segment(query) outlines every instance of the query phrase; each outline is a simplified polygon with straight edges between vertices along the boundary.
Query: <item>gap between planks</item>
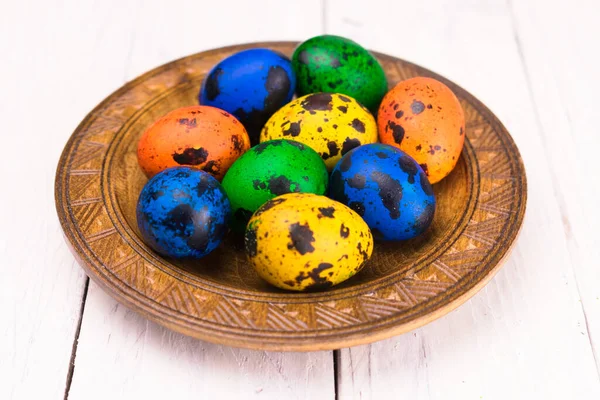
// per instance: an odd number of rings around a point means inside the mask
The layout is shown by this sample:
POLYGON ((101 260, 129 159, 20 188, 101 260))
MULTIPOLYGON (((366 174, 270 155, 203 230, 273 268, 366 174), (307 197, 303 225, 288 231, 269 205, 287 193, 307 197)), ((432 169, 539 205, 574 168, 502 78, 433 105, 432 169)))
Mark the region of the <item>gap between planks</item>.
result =
POLYGON ((66 379, 64 396, 64 400, 68 399, 74 373, 75 367, 75 362, 76 356, 79 337, 81 329, 84 312, 89 286, 90 278, 86 277, 84 288, 82 295, 80 308, 78 320, 74 337, 70 359, 69 367, 66 379))

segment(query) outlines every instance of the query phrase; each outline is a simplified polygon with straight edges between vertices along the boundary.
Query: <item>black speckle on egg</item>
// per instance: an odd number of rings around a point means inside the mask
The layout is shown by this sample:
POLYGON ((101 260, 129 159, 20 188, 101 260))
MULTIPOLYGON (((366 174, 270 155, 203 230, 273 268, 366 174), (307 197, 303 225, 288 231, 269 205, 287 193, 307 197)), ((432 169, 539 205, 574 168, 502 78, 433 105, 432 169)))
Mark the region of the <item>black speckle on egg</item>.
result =
POLYGON ((253 183, 253 188, 256 190, 266 189, 266 187, 267 187, 265 183, 258 179, 254 179, 252 183, 253 183))
POLYGON ((420 184, 422 188, 422 189, 428 196, 432 196, 434 194, 433 191, 432 187, 427 177, 424 172, 420 172, 419 175, 420 184))
POLYGON ((318 111, 328 111, 332 110, 332 97, 330 93, 315 93, 307 96, 301 103, 301 107, 307 111, 311 112, 318 111))
MULTIPOLYGON (((347 227, 342 223, 340 227, 340 237, 344 238, 348 238, 350 234, 350 229, 347 227)), ((347 259, 347 256, 346 257, 347 259)))
POLYGON ((396 219, 400 217, 399 205, 403 194, 401 184, 387 174, 379 171, 373 171, 371 174, 371 178, 375 181, 378 186, 380 197, 384 206, 389 212, 391 218, 396 219))
MULTIPOLYGON (((267 94, 264 101, 264 108, 269 114, 274 111, 283 104, 285 104, 291 85, 290 78, 285 69, 279 66, 271 66, 269 69, 265 83, 265 87, 267 94)), ((265 115, 262 122, 265 122, 269 115, 265 115)))
POLYGON ((283 131, 283 135, 285 136, 289 136, 296 137, 300 134, 301 130, 300 122, 291 122, 289 128, 283 131))
POLYGON ((425 110, 425 106, 423 102, 416 100, 413 99, 413 101, 411 104, 411 110, 413 114, 417 115, 421 113, 425 110))
POLYGON ((150 192, 150 195, 153 200, 157 200, 160 197, 164 195, 164 191, 162 190, 156 190, 158 191, 154 191, 150 192))
POLYGON ((259 207, 255 213, 255 217, 274 207, 286 201, 286 199, 284 198, 273 198, 265 203, 260 207, 259 207))
POLYGON ((400 125, 399 125, 392 121, 388 121, 388 123, 387 127, 392 130, 392 132, 395 143, 400 144, 401 144, 402 141, 404 137, 405 132, 404 128, 400 125))
POLYGON ((178 119, 178 123, 187 127, 188 128, 194 128, 198 125, 197 124, 196 118, 180 118, 182 119, 178 119))
POLYGON ((363 250, 361 242, 358 242, 357 247, 357 249, 363 258, 363 262, 367 260, 369 257, 369 253, 368 255, 367 249, 365 249, 363 250))
POLYGON ((352 164, 352 159, 351 155, 349 155, 347 156, 342 158, 341 162, 340 163, 340 171, 342 172, 346 172, 351 168, 352 164))
MULTIPOLYGON (((257 155, 262 153, 265 149, 271 146, 281 146, 284 142, 280 140, 271 140, 269 141, 263 142, 253 147, 252 149, 257 155)), ((289 141, 286 143, 296 146, 301 143, 299 143, 294 141, 289 141)))
POLYGON ((404 114, 404 113, 401 109, 399 112, 398 110, 395 114, 395 116, 397 119, 401 118, 404 114))
POLYGON ((221 68, 217 68, 209 75, 207 79, 205 84, 206 94, 208 100, 212 101, 216 99, 220 94, 219 83, 219 78, 224 72, 221 68))
POLYGON ((302 64, 306 64, 306 65, 310 63, 310 54, 305 50, 304 50, 299 53, 298 59, 302 64))
POLYGON ((334 218, 335 208, 333 207, 322 207, 318 208, 320 214, 318 216, 319 218, 324 217, 330 218, 334 218))
POLYGON ((317 267, 313 269, 308 273, 308 277, 310 277, 314 282, 310 284, 304 289, 308 291, 318 290, 322 290, 331 287, 333 283, 320 275, 325 270, 333 268, 333 264, 329 263, 320 263, 317 267))
POLYGON ((235 150, 239 152, 241 152, 243 149, 243 144, 238 135, 232 135, 231 138, 232 143, 235 150))
POLYGON ((297 184, 295 184, 295 188, 292 190, 291 186, 295 183, 291 181, 286 177, 281 175, 276 177, 273 176, 269 179, 268 184, 269 191, 277 196, 292 192, 299 192, 299 188, 297 184))
POLYGON ((410 184, 415 184, 415 175, 419 172, 418 168, 416 164, 409 156, 404 154, 399 158, 398 162, 402 171, 409 175, 407 179, 410 184))
POLYGON ((357 173, 347 180, 348 184, 351 187, 359 190, 364 188, 366 183, 366 178, 363 174, 357 173))
POLYGON ((213 188, 215 186, 210 182, 208 177, 203 175, 200 179, 200 181, 196 187, 197 196, 202 197, 206 191, 213 188))
POLYGON ((328 149, 329 153, 322 153, 322 158, 325 160, 331 157, 333 157, 339 154, 339 149, 336 142, 330 140, 327 144, 328 149))
POLYGON ((351 122, 350 126, 355 130, 358 132, 363 133, 365 132, 365 123, 357 118, 356 118, 351 122))
POLYGON ((356 139, 346 138, 346 139, 343 144, 342 149, 342 153, 340 154, 344 155, 353 149, 360 146, 361 144, 360 140, 356 139))
POLYGON ((193 224, 193 216, 194 212, 192 208, 189 204, 180 204, 172 209, 167 215, 167 218, 164 223, 165 228, 170 230, 180 237, 185 237, 185 231, 188 226, 193 224))
MULTIPOLYGON (((301 150, 303 150, 305 149, 305 145, 301 143, 294 141, 288 141, 287 144, 291 145, 301 150)), ((278 144, 280 144, 283 142, 279 142, 278 140, 278 144)))
POLYGON ((389 157, 387 153, 383 152, 376 152, 375 154, 378 158, 383 159, 387 159, 389 157))
POLYGON ((338 95, 338 97, 341 101, 346 102, 351 102, 351 99, 342 95, 338 95))
POLYGON ((199 149, 191 148, 187 148, 181 152, 176 152, 171 155, 174 161, 181 165, 197 165, 201 164, 205 162, 209 154, 204 148, 200 147, 199 149))
POLYGON ((205 166, 202 167, 202 170, 211 174, 215 175, 219 173, 219 166, 218 162, 214 160, 211 160, 207 162, 205 166))
POLYGON ((309 252, 313 252, 315 249, 312 244, 315 240, 313 233, 308 224, 302 225, 299 223, 295 223, 290 225, 289 232, 289 236, 291 240, 287 247, 291 250, 294 249, 302 255, 304 255, 309 252))

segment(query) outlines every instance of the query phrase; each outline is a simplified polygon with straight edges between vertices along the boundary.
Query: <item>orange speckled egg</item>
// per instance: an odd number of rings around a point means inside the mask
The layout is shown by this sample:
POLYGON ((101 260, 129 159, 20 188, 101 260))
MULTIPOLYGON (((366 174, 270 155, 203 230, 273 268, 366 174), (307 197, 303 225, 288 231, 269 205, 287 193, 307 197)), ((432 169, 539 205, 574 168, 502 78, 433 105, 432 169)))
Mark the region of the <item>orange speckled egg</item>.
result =
POLYGON ((465 132, 465 122, 464 113, 459 101, 452 91, 444 84, 432 78, 417 77, 400 82, 385 95, 379 109, 377 121, 380 140, 383 143, 396 146, 414 158, 423 168, 432 184, 438 182, 449 174, 456 165, 464 144, 465 132))
POLYGON ((140 167, 149 178, 161 171, 168 168, 178 166, 187 166, 208 172, 218 179, 222 179, 228 169, 238 157, 250 148, 249 136, 241 123, 233 116, 225 111, 209 106, 191 106, 177 109, 162 117, 146 130, 139 141, 137 154, 140 167))

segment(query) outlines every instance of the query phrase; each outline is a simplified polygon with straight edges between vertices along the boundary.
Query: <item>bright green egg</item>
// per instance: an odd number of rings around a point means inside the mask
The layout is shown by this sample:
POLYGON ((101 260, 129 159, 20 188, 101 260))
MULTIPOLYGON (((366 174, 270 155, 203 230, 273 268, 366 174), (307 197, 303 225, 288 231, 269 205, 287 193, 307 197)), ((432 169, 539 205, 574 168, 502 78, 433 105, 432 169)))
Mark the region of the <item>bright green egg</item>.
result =
POLYGON ((277 196, 288 193, 311 193, 322 195, 326 192, 328 183, 328 174, 327 169, 320 155, 308 146, 298 142, 280 139, 263 142, 252 148, 237 159, 227 172, 222 182, 222 186, 226 192, 230 201, 232 214, 231 229, 237 232, 243 232, 249 219, 256 210, 267 201, 277 196))
POLYGON ((300 44, 295 51, 292 58, 292 65, 297 77, 297 91, 300 96, 311 93, 324 92, 345 94, 354 98, 375 114, 380 103, 387 90, 387 82, 383 68, 374 56, 357 43, 342 37, 330 35, 322 35, 310 39, 300 44))

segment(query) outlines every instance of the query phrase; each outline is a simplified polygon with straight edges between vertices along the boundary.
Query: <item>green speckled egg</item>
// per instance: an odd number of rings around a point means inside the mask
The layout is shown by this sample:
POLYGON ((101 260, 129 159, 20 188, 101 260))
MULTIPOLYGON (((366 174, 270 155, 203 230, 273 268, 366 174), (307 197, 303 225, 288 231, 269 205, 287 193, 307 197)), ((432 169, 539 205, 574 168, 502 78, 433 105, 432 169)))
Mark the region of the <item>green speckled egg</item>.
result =
POLYGON ((222 182, 222 186, 227 194, 231 204, 232 215, 231 228, 237 232, 243 232, 249 219, 256 210, 267 201, 277 196, 289 193, 310 193, 322 195, 326 192, 328 183, 328 171, 320 155, 308 146, 301 143, 289 140, 280 139, 263 142, 244 153, 228 170, 222 182))
POLYGON ((358 44, 346 38, 330 35, 323 35, 309 39, 298 46, 293 55, 292 64, 297 77, 297 91, 299 95, 321 92, 339 93, 349 95, 361 103, 375 114, 383 97, 387 91, 387 81, 382 67, 376 59, 365 49, 358 44))

